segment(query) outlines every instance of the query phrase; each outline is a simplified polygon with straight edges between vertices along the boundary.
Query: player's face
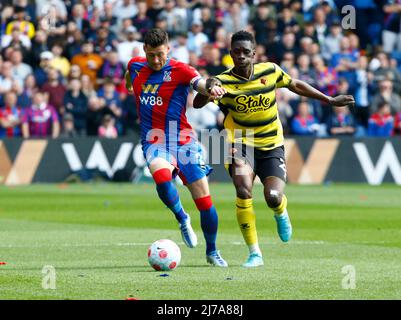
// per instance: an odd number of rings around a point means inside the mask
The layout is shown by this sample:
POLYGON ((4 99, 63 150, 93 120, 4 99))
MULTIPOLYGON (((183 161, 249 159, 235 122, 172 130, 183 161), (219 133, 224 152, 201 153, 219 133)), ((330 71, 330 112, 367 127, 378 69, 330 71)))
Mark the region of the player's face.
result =
POLYGON ((252 65, 255 54, 255 49, 251 41, 237 41, 233 43, 230 53, 234 63, 237 68, 246 68, 252 65))
POLYGON ((162 45, 154 48, 146 45, 144 45, 144 49, 146 56, 146 58, 150 68, 156 71, 160 70, 165 64, 168 58, 169 46, 167 45, 162 45))

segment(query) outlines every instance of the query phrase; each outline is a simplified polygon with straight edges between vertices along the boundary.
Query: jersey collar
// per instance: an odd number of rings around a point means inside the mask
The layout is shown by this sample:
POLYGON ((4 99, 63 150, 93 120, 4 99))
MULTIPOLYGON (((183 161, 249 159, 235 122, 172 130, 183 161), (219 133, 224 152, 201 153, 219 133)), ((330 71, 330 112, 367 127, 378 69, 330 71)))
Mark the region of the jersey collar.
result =
POLYGON ((234 67, 231 69, 230 74, 235 77, 241 80, 244 80, 249 81, 253 78, 254 72, 254 64, 252 64, 252 70, 250 75, 249 78, 244 77, 239 75, 234 72, 234 67))

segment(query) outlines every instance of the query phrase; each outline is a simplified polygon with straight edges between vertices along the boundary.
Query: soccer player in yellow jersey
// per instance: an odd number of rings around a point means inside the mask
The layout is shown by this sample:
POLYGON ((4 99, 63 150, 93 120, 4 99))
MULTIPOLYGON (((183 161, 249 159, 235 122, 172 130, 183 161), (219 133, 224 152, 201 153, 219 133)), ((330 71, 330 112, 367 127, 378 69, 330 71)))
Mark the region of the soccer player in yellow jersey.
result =
MULTIPOLYGON (((238 223, 250 253, 243 267, 255 267, 263 265, 262 254, 258 244, 254 212, 252 202, 252 190, 255 176, 259 177, 264 187, 264 196, 268 207, 273 210, 279 236, 283 242, 289 241, 292 234, 292 228, 287 209, 287 199, 284 192, 287 177, 284 153, 284 143, 283 130, 279 118, 275 92, 276 88, 286 88, 302 96, 317 99, 334 106, 342 106, 354 104, 354 99, 351 95, 328 96, 301 80, 293 79, 276 64, 270 62, 253 64, 255 53, 255 41, 253 35, 245 31, 239 31, 232 36, 230 53, 235 66, 215 77, 215 83, 225 88, 227 92, 217 103, 225 115, 224 126, 228 133, 229 141, 232 145, 229 164, 226 166, 236 189, 236 209, 238 223)), ((194 108, 200 108, 209 102, 209 98, 199 93, 194 100, 194 108)))

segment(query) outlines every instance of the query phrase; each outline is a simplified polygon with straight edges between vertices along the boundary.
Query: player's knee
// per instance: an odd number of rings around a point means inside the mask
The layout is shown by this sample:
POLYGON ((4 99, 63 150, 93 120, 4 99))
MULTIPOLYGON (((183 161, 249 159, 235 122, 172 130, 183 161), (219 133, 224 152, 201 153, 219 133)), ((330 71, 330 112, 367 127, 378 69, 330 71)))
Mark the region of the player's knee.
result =
POLYGON ((265 189, 265 199, 267 204, 270 208, 274 208, 278 207, 281 203, 282 202, 283 194, 280 192, 276 190, 265 189))
POLYGON ((164 184, 162 183, 168 182, 172 180, 172 175, 171 171, 167 168, 163 168, 156 170, 152 175, 154 180, 157 185, 164 184))
POLYGON ((236 186, 236 190, 237 196, 238 197, 242 199, 248 199, 252 198, 252 193, 251 189, 245 186, 236 186))

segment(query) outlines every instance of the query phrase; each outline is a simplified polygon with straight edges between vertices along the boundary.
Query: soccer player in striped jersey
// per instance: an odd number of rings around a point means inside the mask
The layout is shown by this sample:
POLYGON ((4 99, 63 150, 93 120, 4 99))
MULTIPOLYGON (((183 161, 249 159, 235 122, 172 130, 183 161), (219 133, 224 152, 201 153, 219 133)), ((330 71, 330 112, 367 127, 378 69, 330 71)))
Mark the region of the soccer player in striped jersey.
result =
POLYGON ((155 182, 158 195, 162 201, 174 214, 179 224, 183 240, 188 247, 192 248, 197 245, 197 238, 191 226, 190 217, 184 210, 176 187, 173 180, 177 174, 188 188, 200 213, 201 226, 206 242, 206 259, 208 263, 221 267, 227 267, 227 263, 221 256, 216 247, 216 241, 218 225, 218 216, 210 195, 207 177, 211 171, 211 167, 205 164, 202 155, 202 148, 185 116, 187 96, 191 87, 195 90, 213 98, 223 95, 226 90, 218 86, 210 87, 211 79, 204 80, 194 68, 173 59, 168 58, 169 46, 167 33, 160 29, 152 29, 144 36, 144 50, 147 58, 136 57, 131 59, 128 64, 125 76, 128 90, 135 95, 139 118, 142 148, 148 166, 155 182))
MULTIPOLYGON (((264 196, 268 207, 273 210, 279 236, 283 242, 289 241, 292 234, 292 228, 287 209, 287 199, 284 193, 285 184, 287 179, 284 152, 284 143, 283 130, 279 118, 275 92, 276 88, 286 88, 302 96, 318 99, 333 106, 342 106, 354 104, 354 97, 347 95, 332 97, 326 95, 302 81, 293 79, 276 64, 270 62, 253 64, 253 59, 255 55, 255 41, 253 35, 245 31, 239 31, 232 36, 230 53, 234 63, 234 67, 216 76, 214 84, 220 85, 228 91, 217 103, 225 115, 224 126, 228 134, 228 140, 231 146, 229 163, 225 165, 236 189, 236 196, 237 220, 246 243, 249 249, 249 256, 243 267, 255 267, 263 265, 262 254, 258 244, 255 215, 252 203, 252 190, 255 176, 259 177, 264 186, 264 196)), ((200 108, 213 99, 199 93, 194 100, 194 108, 200 108)))

